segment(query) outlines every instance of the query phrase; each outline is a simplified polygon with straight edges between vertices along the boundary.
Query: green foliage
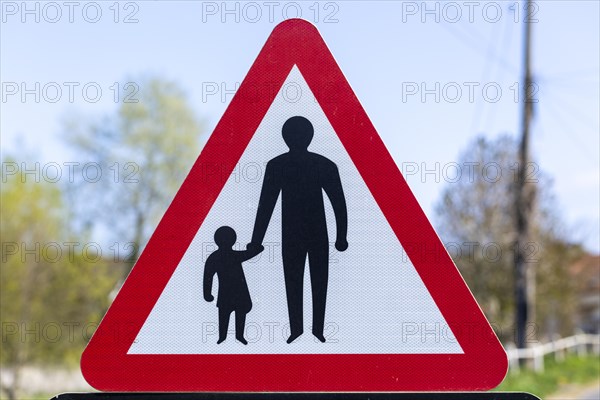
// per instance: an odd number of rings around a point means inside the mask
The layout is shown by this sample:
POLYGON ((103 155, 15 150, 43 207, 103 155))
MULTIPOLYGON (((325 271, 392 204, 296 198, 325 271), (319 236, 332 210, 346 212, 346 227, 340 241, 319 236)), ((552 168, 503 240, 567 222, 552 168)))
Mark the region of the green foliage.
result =
POLYGON ((19 173, 5 177, 0 192, 1 210, 2 266, 0 274, 0 313, 2 317, 2 336, 0 362, 13 368, 28 363, 76 363, 86 342, 93 330, 91 325, 88 333, 81 331, 87 324, 98 322, 108 306, 108 294, 116 281, 116 270, 103 259, 97 260, 81 252, 81 247, 65 246, 67 242, 78 242, 70 234, 61 190, 57 185, 33 179, 19 173))
POLYGON ((458 182, 449 184, 436 210, 441 222, 441 233, 445 243, 452 242, 458 250, 452 254, 466 281, 490 320, 500 326, 505 327, 511 323, 513 278, 511 270, 511 248, 514 238, 512 232, 512 206, 509 196, 512 184, 511 167, 515 160, 515 153, 512 149, 513 145, 509 137, 504 137, 494 142, 489 142, 484 138, 479 138, 471 144, 461 157, 460 165, 473 165, 473 176, 461 178, 458 182), (500 178, 496 181, 497 171, 501 171, 500 178), (486 169, 490 165, 495 167, 486 169))
POLYGON ((555 361, 554 356, 547 356, 545 359, 545 368, 543 372, 536 372, 530 369, 525 369, 515 373, 509 373, 501 385, 494 390, 499 391, 523 391, 532 393, 541 398, 545 398, 546 396, 559 390, 561 386, 568 385, 580 385, 600 379, 600 362, 597 355, 590 355, 582 357, 574 355, 570 355, 563 361, 555 361))
MULTIPOLYGON (((1 189, 1 217, 2 267, 0 273, 0 310, 2 321, 2 338, 0 350, 0 365, 11 370, 16 378, 8 387, 1 387, 13 399, 20 388, 19 371, 23 365, 76 365, 87 341, 110 304, 109 295, 128 271, 122 260, 106 259, 112 247, 105 248, 104 257, 82 249, 89 243, 98 221, 113 237, 120 249, 129 247, 129 242, 137 249, 145 242, 199 154, 200 127, 181 90, 173 83, 158 79, 139 79, 140 90, 137 103, 123 103, 114 115, 92 123, 76 116, 65 122, 66 136, 77 151, 81 167, 89 163, 98 163, 102 178, 98 181, 80 179, 67 185, 36 180, 21 173, 4 176, 1 189)), ((127 266, 131 266, 137 257, 137 250, 129 257, 127 266)), ((77 170, 73 176, 85 176, 85 170, 77 170)), ((14 162, 10 157, 4 162, 14 162)))
MULTIPOLYGON (((111 179, 104 180, 100 184, 76 186, 72 188, 74 202, 80 209, 77 215, 79 219, 87 219, 84 224, 99 224, 108 229, 113 235, 112 239, 121 242, 132 242, 137 250, 145 243, 199 154, 200 123, 187 103, 184 93, 175 83, 156 78, 136 79, 140 87, 138 102, 123 103, 116 114, 92 123, 76 117, 65 124, 68 140, 85 162, 96 162, 112 173, 111 179)), ((128 261, 134 262, 138 254, 136 249, 128 261)))
MULTIPOLYGON (((436 209, 441 236, 446 244, 451 243, 450 253, 488 318, 497 327, 501 328, 498 333, 503 341, 513 341, 514 290, 515 222, 514 204, 516 175, 518 166, 517 142, 509 136, 502 136, 493 141, 480 136, 469 145, 458 162, 462 166, 472 165, 473 173, 468 176, 464 174, 458 182, 448 184, 436 209)), ((553 200, 551 180, 541 172, 535 163, 527 166, 527 177, 534 188, 536 203, 532 214, 530 247, 527 252, 527 259, 535 272, 536 296, 534 318, 536 325, 528 330, 536 339, 558 335, 564 336, 573 333, 573 318, 576 305, 574 285, 568 275, 568 267, 581 253, 581 247, 565 240, 553 200)))

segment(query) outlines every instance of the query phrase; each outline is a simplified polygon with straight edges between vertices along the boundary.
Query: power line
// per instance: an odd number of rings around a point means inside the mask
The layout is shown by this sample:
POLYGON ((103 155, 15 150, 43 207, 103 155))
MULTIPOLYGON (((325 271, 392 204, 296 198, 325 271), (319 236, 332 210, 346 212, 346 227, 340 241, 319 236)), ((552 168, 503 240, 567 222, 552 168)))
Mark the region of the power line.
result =
POLYGON ((545 100, 550 99, 554 99, 556 107, 561 110, 566 109, 569 113, 571 115, 576 118, 577 121, 586 125, 587 127, 596 132, 600 131, 600 125, 598 125, 598 121, 590 118, 590 116, 585 114, 581 112, 581 109, 571 103, 563 96, 550 96, 545 98, 545 100))
MULTIPOLYGON (((598 161, 598 156, 591 153, 589 144, 587 144, 577 135, 578 130, 569 125, 567 121, 564 117, 564 109, 562 109, 555 104, 553 106, 552 102, 545 101, 540 104, 540 108, 548 110, 548 113, 560 126, 565 134, 560 136, 561 139, 566 139, 574 145, 577 145, 578 149, 576 149, 587 157, 591 162, 592 160, 596 165, 598 161)), ((540 117, 537 119, 540 123, 540 127, 544 118, 540 117)), ((548 132, 545 128, 544 132, 548 132)))
POLYGON ((554 73, 549 75, 543 75, 542 77, 543 79, 558 80, 569 80, 580 79, 587 76, 592 75, 598 78, 600 75, 600 66, 597 67, 589 68, 567 72, 554 73))
MULTIPOLYGON (((508 51, 508 47, 510 43, 510 38, 512 38, 512 33, 514 24, 511 20, 507 18, 506 23, 504 28, 504 32, 499 52, 500 55, 505 55, 508 51)), ((498 105, 495 105, 490 108, 488 107, 489 111, 486 119, 483 126, 484 126, 486 130, 490 130, 493 123, 498 109, 498 105)), ((497 69, 497 78, 496 82, 500 82, 503 77, 505 70, 503 69, 497 69)))
MULTIPOLYGON (((492 64, 492 60, 496 56, 495 52, 498 47, 497 44, 499 40, 500 36, 500 31, 501 29, 499 25, 498 27, 493 34, 494 34, 493 39, 489 41, 487 50, 486 54, 484 58, 483 70, 482 70, 480 82, 488 82, 488 75, 491 75, 493 72, 495 64, 492 64)), ((475 104, 475 108, 469 132, 477 131, 479 127, 482 116, 485 110, 485 102, 478 102, 475 104)))
MULTIPOLYGON (((487 52, 487 43, 484 41, 475 39, 474 35, 467 34, 456 27, 460 24, 444 23, 438 24, 443 27, 462 43, 466 46, 485 57, 487 52)), ((500 56, 493 56, 494 61, 500 66, 509 72, 516 75, 519 73, 519 69, 500 56)), ((479 35, 475 37, 482 37, 479 35)))

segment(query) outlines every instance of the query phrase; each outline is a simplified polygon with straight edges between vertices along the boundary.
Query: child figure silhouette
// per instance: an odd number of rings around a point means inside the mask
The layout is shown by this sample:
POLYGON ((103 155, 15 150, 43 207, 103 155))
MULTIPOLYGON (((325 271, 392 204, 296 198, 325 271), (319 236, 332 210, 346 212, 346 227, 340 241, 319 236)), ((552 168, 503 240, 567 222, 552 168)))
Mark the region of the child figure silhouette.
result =
POLYGON ((217 345, 226 340, 230 317, 231 313, 235 311, 235 323, 236 339, 245 345, 247 344, 244 334, 246 315, 252 308, 252 302, 241 263, 252 258, 264 250, 264 246, 252 246, 244 251, 237 251, 232 248, 237 238, 235 230, 228 226, 222 226, 215 231, 214 240, 218 247, 208 258, 205 264, 204 275, 204 297, 206 301, 211 302, 215 299, 212 294, 213 278, 216 273, 219 284, 217 304, 219 311, 219 337, 217 345))

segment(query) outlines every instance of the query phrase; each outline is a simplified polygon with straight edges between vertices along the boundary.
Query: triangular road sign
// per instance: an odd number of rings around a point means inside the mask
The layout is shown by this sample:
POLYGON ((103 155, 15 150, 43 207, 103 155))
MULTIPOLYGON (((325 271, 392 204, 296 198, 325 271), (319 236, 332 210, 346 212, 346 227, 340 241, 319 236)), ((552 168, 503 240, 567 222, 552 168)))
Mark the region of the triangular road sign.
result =
POLYGON ((507 355, 314 25, 295 18, 278 25, 267 41, 82 356, 81 368, 87 381, 97 389, 109 391, 361 391, 487 390, 499 384, 507 371, 507 355), (216 303, 207 301, 216 294, 212 285, 219 286, 216 303), (233 227, 239 243, 231 249, 233 227), (233 310, 231 326, 223 321, 233 310))

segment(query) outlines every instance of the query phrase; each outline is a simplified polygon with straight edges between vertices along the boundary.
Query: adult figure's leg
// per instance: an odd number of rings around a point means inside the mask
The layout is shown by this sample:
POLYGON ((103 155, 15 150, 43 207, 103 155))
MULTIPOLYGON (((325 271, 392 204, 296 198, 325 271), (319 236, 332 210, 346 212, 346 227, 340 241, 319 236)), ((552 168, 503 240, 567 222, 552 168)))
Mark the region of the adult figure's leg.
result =
POLYGON ((238 311, 236 309, 235 314, 236 335, 236 339, 245 345, 248 343, 244 337, 244 334, 246 318, 247 313, 246 312, 238 311))
POLYGON ((306 257, 307 252, 305 247, 297 242, 288 243, 284 242, 282 252, 287 301, 290 327, 291 334, 287 342, 290 343, 303 333, 303 281, 306 257))
POLYGON ((328 280, 329 260, 329 245, 327 241, 313 244, 309 250, 308 254, 310 274, 313 310, 313 325, 312 332, 321 342, 325 342, 324 334, 324 324, 326 305, 328 280))

